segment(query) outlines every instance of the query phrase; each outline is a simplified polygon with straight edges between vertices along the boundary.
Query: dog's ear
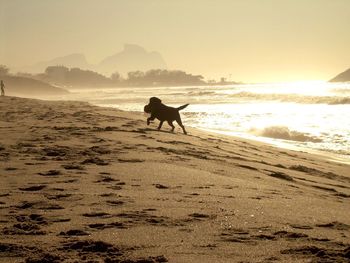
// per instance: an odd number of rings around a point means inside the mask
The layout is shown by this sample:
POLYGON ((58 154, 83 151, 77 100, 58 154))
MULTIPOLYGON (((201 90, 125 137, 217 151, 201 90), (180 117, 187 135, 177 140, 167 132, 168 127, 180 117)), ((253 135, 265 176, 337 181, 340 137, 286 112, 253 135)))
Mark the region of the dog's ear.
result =
POLYGON ((150 104, 161 104, 161 100, 159 98, 155 97, 151 97, 150 100, 150 104))
POLYGON ((144 112, 149 113, 151 113, 150 106, 151 105, 145 105, 144 108, 144 112))

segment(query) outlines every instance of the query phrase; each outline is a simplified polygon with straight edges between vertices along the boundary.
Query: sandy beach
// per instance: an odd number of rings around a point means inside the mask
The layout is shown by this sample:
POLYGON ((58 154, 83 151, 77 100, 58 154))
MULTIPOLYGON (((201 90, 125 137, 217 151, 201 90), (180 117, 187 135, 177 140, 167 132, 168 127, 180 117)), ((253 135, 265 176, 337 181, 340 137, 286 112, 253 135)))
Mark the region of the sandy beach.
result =
POLYGON ((84 102, 46 101, 13 97, 0 97, 0 262, 141 262, 350 262, 350 165, 330 161, 320 156, 278 148, 265 144, 234 137, 208 133, 187 127, 188 135, 184 135, 177 125, 174 133, 170 133, 170 127, 164 125, 162 131, 157 130, 157 122, 147 127, 145 115, 108 108, 96 107, 84 102))

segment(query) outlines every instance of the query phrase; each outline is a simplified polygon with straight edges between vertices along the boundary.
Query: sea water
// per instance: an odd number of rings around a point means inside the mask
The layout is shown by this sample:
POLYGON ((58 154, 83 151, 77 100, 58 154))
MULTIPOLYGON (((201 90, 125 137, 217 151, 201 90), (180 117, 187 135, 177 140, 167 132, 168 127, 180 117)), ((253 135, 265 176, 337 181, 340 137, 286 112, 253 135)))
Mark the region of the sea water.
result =
MULTIPOLYGON (((71 90, 71 94, 61 99, 84 100, 96 105, 118 108, 124 110, 142 112, 150 97, 155 96, 161 98, 163 103, 176 107, 189 103, 188 107, 180 112, 185 125, 220 133, 258 140, 274 144, 283 147, 298 149, 306 151, 320 151, 333 156, 341 161, 350 162, 350 83, 330 83, 317 81, 317 82, 280 83, 264 84, 249 84, 218 86, 154 87, 137 87, 86 89, 71 90)), ((162 129, 167 129, 166 123, 162 129)))

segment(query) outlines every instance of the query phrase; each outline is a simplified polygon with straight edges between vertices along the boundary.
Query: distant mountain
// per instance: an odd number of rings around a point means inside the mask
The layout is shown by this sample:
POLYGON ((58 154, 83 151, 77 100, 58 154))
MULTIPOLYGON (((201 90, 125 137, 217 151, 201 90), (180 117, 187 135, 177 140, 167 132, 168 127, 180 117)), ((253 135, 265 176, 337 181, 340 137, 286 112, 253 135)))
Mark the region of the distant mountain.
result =
POLYGON ((147 52, 143 47, 136 45, 129 44, 125 44, 124 49, 120 52, 114 55, 108 57, 102 60, 95 68, 96 71, 109 75, 117 71, 122 74, 125 74, 132 71, 146 71, 152 69, 166 69, 167 66, 163 58, 160 53, 156 52, 147 52))
POLYGON ((12 96, 12 95, 26 97, 34 97, 52 95, 61 95, 69 93, 67 90, 60 88, 55 87, 51 85, 41 81, 29 78, 24 77, 12 76, 7 75, 5 76, 1 76, 1 78, 4 82, 5 86, 5 94, 12 96))
POLYGON ((92 70, 109 76, 113 73, 118 72, 122 74, 125 74, 132 71, 146 71, 152 69, 166 69, 167 66, 161 54, 155 51, 151 52, 146 51, 143 47, 131 44, 125 44, 122 51, 111 56, 109 56, 102 60, 99 64, 95 65, 88 63, 84 54, 77 53, 55 58, 51 60, 43 61, 37 63, 33 65, 21 67, 13 67, 14 70, 18 72, 37 73, 43 73, 48 66, 64 66, 70 68, 78 68, 86 70, 92 70))
POLYGON ((341 73, 329 81, 332 82, 349 82, 350 80, 350 68, 345 71, 341 73))
POLYGON ((76 54, 71 54, 66 56, 58 57, 51 60, 43 61, 37 63, 33 65, 23 67, 16 69, 21 72, 36 73, 40 73, 44 72, 47 67, 52 66, 57 66, 57 65, 69 67, 76 67, 85 69, 89 69, 93 66, 89 64, 86 59, 84 55, 85 54, 74 53, 76 54))

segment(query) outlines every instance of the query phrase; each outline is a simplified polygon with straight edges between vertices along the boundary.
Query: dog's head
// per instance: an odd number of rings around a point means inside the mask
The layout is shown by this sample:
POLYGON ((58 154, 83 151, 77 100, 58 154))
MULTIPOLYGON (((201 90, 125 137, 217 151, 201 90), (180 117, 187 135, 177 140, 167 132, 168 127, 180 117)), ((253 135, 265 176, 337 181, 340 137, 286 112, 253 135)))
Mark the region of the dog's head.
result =
POLYGON ((161 100, 159 98, 155 97, 151 97, 149 101, 149 104, 144 106, 144 112, 149 113, 150 113, 155 110, 156 110, 159 105, 161 105, 161 100))

